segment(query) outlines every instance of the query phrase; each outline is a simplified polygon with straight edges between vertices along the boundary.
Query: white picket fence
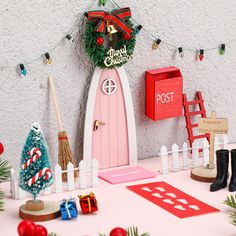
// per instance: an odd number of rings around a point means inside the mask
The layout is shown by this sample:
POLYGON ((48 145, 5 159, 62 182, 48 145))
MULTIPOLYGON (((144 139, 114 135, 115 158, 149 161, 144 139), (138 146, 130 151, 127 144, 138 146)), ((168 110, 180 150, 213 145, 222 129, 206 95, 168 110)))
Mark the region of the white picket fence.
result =
MULTIPOLYGON (((206 165, 209 163, 209 143, 206 139, 201 140, 195 140, 192 146, 192 148, 188 147, 187 143, 185 142, 181 149, 177 144, 173 144, 170 151, 169 152, 166 146, 162 146, 160 152, 159 156, 161 157, 161 168, 160 172, 163 174, 166 174, 173 171, 174 172, 182 170, 185 170, 196 167, 206 165), (198 150, 202 148, 202 153, 198 150), (199 145, 201 141, 202 145, 199 145), (182 153, 182 155, 179 154, 182 153)), ((227 149, 228 147, 228 139, 227 135, 217 135, 215 141, 215 150, 223 149, 227 149)))
MULTIPOLYGON (((85 162, 82 160, 77 168, 74 168, 73 164, 70 161, 67 166, 67 170, 62 170, 60 165, 58 163, 55 167, 54 172, 53 170, 54 181, 53 185, 52 185, 48 188, 42 191, 41 195, 49 195, 53 193, 60 193, 68 191, 72 191, 76 189, 85 189, 90 187, 94 187, 98 185, 98 169, 99 165, 97 160, 93 158, 92 163, 90 168, 86 167, 85 162), (67 182, 63 182, 62 179, 62 173, 67 173, 67 182), (79 178, 77 179, 74 178, 74 173, 75 169, 79 171, 79 178)), ((24 199, 31 196, 29 194, 18 187, 18 178, 15 174, 15 173, 14 169, 11 169, 10 191, 12 199, 20 199, 18 200, 24 199)))

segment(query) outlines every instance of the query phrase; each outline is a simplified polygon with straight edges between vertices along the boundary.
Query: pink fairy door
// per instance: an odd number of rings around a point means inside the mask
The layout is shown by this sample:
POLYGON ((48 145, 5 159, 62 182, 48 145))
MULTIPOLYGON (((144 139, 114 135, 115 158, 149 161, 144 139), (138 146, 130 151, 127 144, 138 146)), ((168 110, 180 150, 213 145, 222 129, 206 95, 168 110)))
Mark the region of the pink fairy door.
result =
POLYGON ((137 163, 137 153, 136 134, 135 123, 132 99, 127 76, 122 66, 121 68, 109 69, 104 69, 96 68, 91 82, 87 102, 84 132, 84 141, 83 158, 87 167, 90 168, 92 159, 97 159, 99 164, 99 168, 102 169, 113 167, 128 165, 133 165, 137 163))
POLYGON ((127 126, 126 115, 123 91, 120 80, 119 75, 115 69, 104 69, 101 74, 99 80, 96 97, 94 112, 93 142, 92 143, 92 154, 93 158, 97 159, 101 169, 118 166, 126 165, 129 163, 128 142, 127 126))

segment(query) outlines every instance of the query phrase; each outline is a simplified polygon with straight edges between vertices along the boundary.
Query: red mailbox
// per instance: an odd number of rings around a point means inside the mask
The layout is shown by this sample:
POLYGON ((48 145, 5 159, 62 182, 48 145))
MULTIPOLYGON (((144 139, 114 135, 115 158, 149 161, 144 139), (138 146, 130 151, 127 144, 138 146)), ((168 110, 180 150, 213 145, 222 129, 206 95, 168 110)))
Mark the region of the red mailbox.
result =
POLYGON ((182 115, 182 104, 183 82, 183 78, 181 73, 178 68, 173 66, 174 67, 169 67, 165 68, 146 71, 146 116, 153 120, 159 120, 173 117, 177 117, 182 115))

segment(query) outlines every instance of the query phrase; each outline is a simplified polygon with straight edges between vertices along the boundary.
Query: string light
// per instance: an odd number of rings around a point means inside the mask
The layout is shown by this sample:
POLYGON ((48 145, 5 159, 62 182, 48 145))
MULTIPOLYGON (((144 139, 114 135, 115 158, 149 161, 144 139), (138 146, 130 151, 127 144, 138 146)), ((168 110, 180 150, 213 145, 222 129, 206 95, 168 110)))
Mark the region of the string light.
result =
POLYGON ((67 36, 66 34, 66 39, 68 39, 72 45, 73 45, 75 41, 73 37, 69 34, 67 36))
POLYGON ((27 72, 24 66, 24 64, 20 64, 19 67, 20 69, 20 73, 22 77, 25 76, 26 76, 27 72))
MULTIPOLYGON (((142 27, 142 30, 150 37, 156 40, 153 42, 152 47, 153 50, 158 48, 161 42, 169 46, 178 50, 179 48, 173 44, 166 41, 163 41, 159 39, 158 40, 156 35, 148 31, 146 28, 142 27)), ((222 44, 219 46, 209 48, 205 48, 205 51, 210 51, 219 49, 218 50, 220 55, 224 55, 225 53, 225 44, 222 44)), ((87 17, 88 16, 87 11, 89 11, 94 5, 97 1, 98 0, 91 0, 87 7, 79 14, 83 14, 87 17)), ((67 36, 66 34, 66 39, 70 41, 71 44, 74 44, 75 40, 74 39, 71 35, 75 32, 78 27, 77 23, 67 36)), ((50 53, 54 51, 59 47, 60 47, 62 43, 64 40, 65 36, 48 52, 50 53)), ((29 65, 39 60, 41 60, 41 55, 37 57, 36 57, 31 60, 26 62, 28 66, 29 65)), ((133 32, 138 33, 140 32, 139 26, 142 26, 133 18, 131 18, 132 20, 137 26, 135 30, 137 29, 138 30, 133 32)), ((5 66, 0 66, 0 70, 15 68, 15 65, 7 65, 5 66)), ((193 48, 183 48, 182 47, 183 51, 189 51, 194 52, 197 50, 193 48)), ((111 0, 111 1, 116 7, 121 8, 115 1, 116 0, 111 0)), ((199 55, 199 59, 202 60, 204 59, 204 51, 203 49, 203 54, 199 55), (201 56, 202 59, 200 59, 201 56)), ((106 4, 107 0, 101 0, 99 1, 104 3, 102 4, 106 4)), ((234 38, 229 41, 233 43, 236 39, 234 38)), ((26 69, 23 74, 23 75, 27 73, 26 69)), ((129 38, 127 35, 126 39, 127 41, 129 38)))
MULTIPOLYGON (((82 12, 86 12, 92 8, 97 1, 98 0, 91 0, 90 2, 85 9, 81 12, 80 11, 79 15, 83 13, 82 12)), ((65 37, 64 35, 63 38, 53 47, 49 51, 49 53, 51 53, 61 46, 64 41, 65 37)), ((39 60, 42 60, 42 55, 36 57, 31 60, 27 61, 27 65, 33 64, 35 62, 39 60)), ((16 65, 11 65, 1 66, 0 64, 0 70, 8 69, 12 69, 16 67, 16 65)), ((70 35, 73 34, 78 28, 78 23, 76 23, 76 24, 70 32, 69 36, 70 35)), ((22 76, 27 73, 26 69, 24 67, 25 71, 23 70, 22 69, 23 75, 21 72, 21 68, 20 71, 19 71, 22 76)), ((21 66, 19 65, 18 65, 19 67, 21 66)), ((22 65, 24 66, 23 63, 22 65)), ((72 40, 73 42, 73 39, 72 40)))
POLYGON ((138 25, 134 31, 134 35, 135 35, 139 34, 141 30, 143 27, 142 25, 138 25))
POLYGON ((52 60, 49 54, 50 53, 45 53, 45 61, 47 65, 48 63, 48 65, 52 64, 52 60))
POLYGON ((183 48, 181 47, 178 48, 179 55, 182 59, 184 56, 183 48))
POLYGON ((99 5, 101 6, 105 6, 106 4, 106 0, 99 0, 99 5))
POLYGON ((199 59, 201 62, 204 58, 204 49, 200 49, 199 54, 199 59))
MULTIPOLYGON (((144 27, 143 26, 143 31, 152 38, 155 39, 158 37, 154 34, 150 32, 144 27)), ((162 43, 168 45, 168 46, 173 48, 177 49, 179 48, 175 45, 166 41, 162 41, 162 43)), ((216 50, 220 47, 216 46, 218 47, 213 46, 215 47, 207 48, 206 47, 205 51, 211 51, 216 50)), ((189 51, 196 52, 196 48, 183 48, 184 51, 189 51)), ((116 4, 116 7, 120 8, 122 7, 118 4, 117 4, 115 0, 111 0, 111 1, 115 6, 116 4)), ((138 25, 139 24, 132 16, 132 21, 138 25)), ((236 40, 234 37, 233 39, 229 41, 232 42, 236 41, 236 40)), ((156 44, 155 47, 154 49, 156 49, 156 44)), ((154 41, 153 46, 155 43, 154 41)))
POLYGON ((225 44, 221 44, 219 48, 219 51, 220 55, 224 55, 225 53, 225 44))
POLYGON ((154 50, 158 48, 161 42, 161 39, 158 39, 154 41, 152 45, 152 49, 154 50))

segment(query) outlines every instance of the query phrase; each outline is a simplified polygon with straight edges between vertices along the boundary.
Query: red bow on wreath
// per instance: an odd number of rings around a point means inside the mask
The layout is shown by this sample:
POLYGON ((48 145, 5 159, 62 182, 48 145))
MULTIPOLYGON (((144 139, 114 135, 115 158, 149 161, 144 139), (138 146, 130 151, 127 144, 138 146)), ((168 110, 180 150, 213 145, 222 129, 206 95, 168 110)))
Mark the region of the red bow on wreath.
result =
POLYGON ((131 18, 131 11, 129 7, 124 7, 126 8, 120 8, 122 9, 112 11, 111 13, 103 11, 91 11, 86 14, 86 15, 88 18, 88 20, 93 21, 99 20, 99 21, 95 29, 98 32, 103 33, 105 30, 106 23, 108 22, 113 23, 117 30, 118 30, 124 34, 125 36, 126 34, 130 35, 134 30, 130 25, 129 23, 124 20, 131 18))

